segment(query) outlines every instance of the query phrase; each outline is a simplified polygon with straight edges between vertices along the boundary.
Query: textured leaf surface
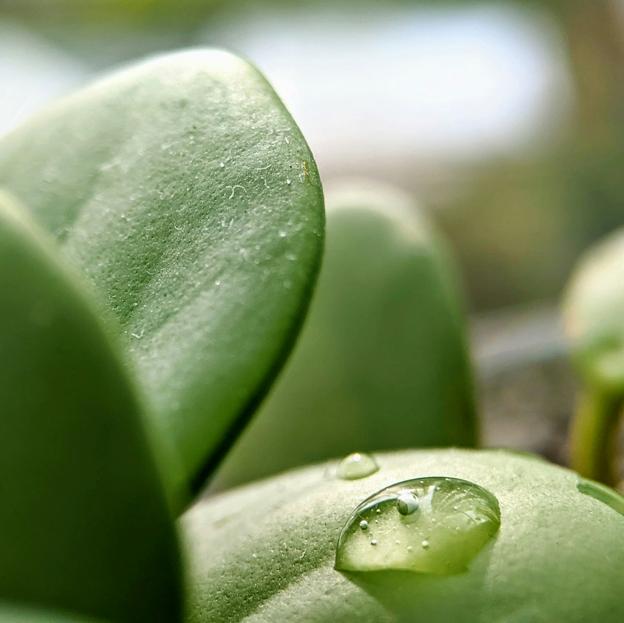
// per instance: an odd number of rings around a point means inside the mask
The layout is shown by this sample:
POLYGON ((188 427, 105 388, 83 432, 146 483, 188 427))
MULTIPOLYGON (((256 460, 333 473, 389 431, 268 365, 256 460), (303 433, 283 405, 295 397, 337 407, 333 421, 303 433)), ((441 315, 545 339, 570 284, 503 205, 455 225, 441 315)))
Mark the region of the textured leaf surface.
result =
POLYGON ((444 244, 408 197, 390 188, 364 181, 339 184, 327 197, 327 241, 320 278, 304 328, 292 356, 267 400, 228 456, 216 479, 219 487, 251 480, 291 467, 354 451, 454 445, 469 446, 477 442, 472 382, 466 347, 464 320, 453 267, 444 244))
POLYGON ((332 477, 334 465, 328 464, 307 468, 210 498, 195 505, 182 519, 191 560, 193 598, 191 620, 197 622, 344 622, 477 623, 605 621, 615 623, 624 619, 624 605, 620 597, 620 571, 624 553, 624 517, 609 504, 578 491, 578 475, 535 458, 498 451, 426 450, 378 455, 379 471, 369 477, 348 481, 332 477), (471 563, 468 572, 445 576, 409 572, 341 573, 334 569, 335 546, 341 529, 356 506, 373 493, 398 481, 433 476, 443 476, 468 480, 494 494, 500 506, 501 525, 496 535, 471 563))
POLYGON ((0 181, 31 207, 34 217, 62 243, 66 256, 83 271, 115 313, 162 438, 172 442, 179 455, 183 482, 190 480, 197 486, 215 463, 244 413, 254 405, 280 364, 304 311, 319 260, 324 219, 320 181, 309 149, 288 113, 264 79, 245 62, 224 52, 197 50, 162 56, 113 75, 50 108, 0 143, 0 181))
POLYGON ((0 198, 0 499, 0 598, 46 608, 74 611, 113 621, 180 621, 181 597, 177 544, 173 523, 140 419, 140 408, 126 379, 126 375, 93 310, 73 278, 57 260, 54 248, 7 198, 0 198))

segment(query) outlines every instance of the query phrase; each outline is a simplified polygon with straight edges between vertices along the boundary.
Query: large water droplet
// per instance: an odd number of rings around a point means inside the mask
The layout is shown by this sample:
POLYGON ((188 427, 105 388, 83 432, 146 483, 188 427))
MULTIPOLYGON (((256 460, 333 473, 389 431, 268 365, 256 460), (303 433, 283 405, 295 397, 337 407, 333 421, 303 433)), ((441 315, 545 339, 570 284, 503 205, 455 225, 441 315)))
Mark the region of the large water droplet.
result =
POLYGON ((595 482, 583 479, 578 479, 577 486, 578 491, 595 499, 607 505, 620 514, 624 515, 624 497, 610 488, 595 482))
POLYGON ((362 478, 377 472, 379 468, 374 458, 368 454, 362 453, 352 453, 344 458, 339 464, 337 470, 337 476, 342 479, 351 480, 362 478))
POLYGON ((434 574, 452 574, 465 571, 470 562, 496 534, 500 525, 500 510, 497 500, 490 492, 469 481, 443 477, 428 477, 397 483, 378 492, 361 503, 351 515, 340 534, 336 554, 336 569, 346 571, 403 570, 434 574), (366 532, 360 528, 362 522, 368 523, 366 532), (376 546, 370 547, 374 539, 376 546))

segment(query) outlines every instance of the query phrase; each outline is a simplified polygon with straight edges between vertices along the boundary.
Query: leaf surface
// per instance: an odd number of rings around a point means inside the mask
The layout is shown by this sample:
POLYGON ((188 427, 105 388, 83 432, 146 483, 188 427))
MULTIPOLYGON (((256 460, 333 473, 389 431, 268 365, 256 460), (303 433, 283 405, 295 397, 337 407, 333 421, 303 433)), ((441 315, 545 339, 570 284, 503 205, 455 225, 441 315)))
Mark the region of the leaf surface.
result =
POLYGON ((324 214, 320 180, 310 152, 294 122, 266 81, 247 63, 227 53, 209 50, 192 50, 155 58, 117 73, 56 104, 0 142, 0 181, 30 207, 36 220, 57 237, 68 259, 82 271, 115 315, 160 437, 175 448, 180 468, 175 487, 196 489, 210 472, 281 364, 307 305, 321 252, 324 214))
MULTIPOLYGON (((190 558, 191 599, 190 621, 317 623, 388 623, 397 621, 413 623, 501 623, 527 621, 543 623, 601 621, 616 623, 624 619, 624 605, 620 597, 620 571, 624 545, 624 498, 610 489, 580 479, 575 473, 530 456, 494 450, 425 450, 376 455, 380 471, 358 480, 344 480, 334 477, 336 463, 328 463, 298 470, 205 499, 188 511, 181 521, 190 558), (450 575, 391 571, 341 573, 333 568, 339 534, 356 506, 379 490, 405 480, 438 476, 463 479, 482 487, 495 496, 500 507, 500 529, 463 572, 450 575)), ((438 545, 433 534, 427 547, 433 552, 438 545)), ((366 534, 372 534, 376 524, 372 521, 366 534)))
POLYGON ((454 267, 444 242, 409 197, 392 188, 366 181, 338 184, 327 196, 327 242, 319 281, 303 330, 292 355, 271 393, 224 462, 215 482, 218 488, 251 480, 285 469, 351 452, 416 447, 475 445, 477 436, 472 377, 467 352, 464 317, 454 267))
POLYGON ((177 540, 173 522, 142 421, 140 407, 122 365, 99 320, 98 311, 84 296, 84 288, 59 259, 53 244, 26 217, 4 194, 0 199, 0 498, 0 598, 37 607, 72 611, 112 621, 181 621, 181 586, 177 540))

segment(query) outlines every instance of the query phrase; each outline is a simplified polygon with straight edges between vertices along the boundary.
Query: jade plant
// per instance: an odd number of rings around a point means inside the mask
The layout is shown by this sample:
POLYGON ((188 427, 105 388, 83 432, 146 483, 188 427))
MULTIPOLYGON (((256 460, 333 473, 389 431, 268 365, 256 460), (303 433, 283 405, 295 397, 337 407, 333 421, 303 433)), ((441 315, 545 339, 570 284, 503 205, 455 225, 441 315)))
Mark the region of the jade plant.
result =
POLYGON ((194 50, 160 57, 126 68, 55 104, 0 141, 0 396, 0 488, 4 503, 0 515, 0 621, 320 621, 447 621, 486 622, 623 620, 624 608, 615 588, 624 544, 624 499, 613 490, 533 456, 491 450, 423 448, 432 445, 475 445, 477 428, 464 325, 453 270, 442 240, 406 198, 364 183, 330 195, 326 252, 323 194, 314 159, 297 126, 264 78, 250 64, 222 51, 194 50), (256 409, 258 427, 228 457, 217 483, 221 486, 338 453, 346 456, 196 500, 256 409), (293 356, 263 407, 258 407, 294 346, 293 356), (296 344, 310 300, 312 311, 296 344))
POLYGON ((296 466, 348 453, 354 449, 368 451, 409 447, 475 446, 477 436, 474 397, 457 276, 444 241, 407 195, 381 184, 363 180, 349 180, 337 184, 326 193, 326 241, 321 272, 305 324, 288 364, 257 414, 225 460, 215 479, 220 488, 296 466))
POLYGON ((570 450, 572 465, 581 473, 613 485, 618 482, 617 448, 618 426, 624 405, 624 292, 621 287, 624 279, 624 233, 620 230, 598 244, 583 257, 569 284, 564 301, 564 324, 573 359, 582 381, 578 405, 572 428, 570 450))

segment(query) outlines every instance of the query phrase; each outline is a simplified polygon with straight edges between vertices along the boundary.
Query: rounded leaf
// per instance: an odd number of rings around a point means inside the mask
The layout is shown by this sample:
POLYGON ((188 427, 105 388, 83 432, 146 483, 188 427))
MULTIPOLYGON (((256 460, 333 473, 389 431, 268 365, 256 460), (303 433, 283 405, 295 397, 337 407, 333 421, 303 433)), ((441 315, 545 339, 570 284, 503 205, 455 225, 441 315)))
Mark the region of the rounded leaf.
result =
POLYGON ((264 78, 246 62, 222 51, 192 50, 155 58, 117 73, 56 104, 0 142, 0 180, 30 207, 35 219, 59 239, 68 258, 83 271, 116 316, 160 436, 177 450, 181 471, 176 488, 198 488, 230 442, 243 416, 252 410, 282 362, 307 306, 321 251, 324 218, 322 192, 313 157, 294 122, 264 78))
POLYGON ((564 325, 572 354, 587 383, 607 391, 624 392, 624 230, 613 234, 593 248, 583 257, 569 284, 564 301, 564 325))
POLYGON ((221 487, 255 479, 280 470, 350 452, 433 446, 472 446, 477 441, 472 378, 467 352, 464 318, 454 268, 445 245, 414 203, 399 191, 371 182, 357 181, 340 184, 327 194, 327 241, 319 281, 304 328, 293 353, 271 393, 220 468, 215 485, 221 487))
MULTIPOLYGON (((200 501, 182 519, 190 559, 192 600, 190 621, 256 622, 287 621, 313 623, 337 622, 484 623, 517 621, 618 622, 624 619, 624 606, 619 593, 621 560, 624 553, 624 518, 619 494, 580 480, 576 474, 536 458, 499 451, 427 450, 377 455, 379 470, 361 479, 347 480, 335 477, 336 462, 303 469, 200 501), (468 512, 467 523, 480 517, 469 512, 470 498, 459 495, 468 486, 481 501, 485 515, 501 519, 473 558, 476 534, 468 532, 467 571, 453 569, 448 573, 424 564, 421 571, 337 571, 334 567, 339 536, 363 501, 398 482, 403 489, 415 481, 451 483, 458 495, 449 497, 442 488, 430 498, 418 498, 420 512, 428 514, 431 527, 430 542, 419 544, 434 557, 447 516, 457 521, 459 512, 468 512)), ((363 529, 373 537, 375 513, 363 529)), ((386 524, 380 538, 391 538, 386 524)), ((396 547, 407 547, 398 534, 396 547)), ((371 552, 382 545, 369 543, 371 552)), ((397 504, 396 517, 403 513, 397 504)))
POLYGON ((4 195, 0 199, 0 473, 0 598, 44 608, 74 611, 111 621, 176 621, 181 619, 181 594, 178 547, 172 518, 142 422, 141 410, 126 373, 80 285, 58 259, 54 248, 4 195))

